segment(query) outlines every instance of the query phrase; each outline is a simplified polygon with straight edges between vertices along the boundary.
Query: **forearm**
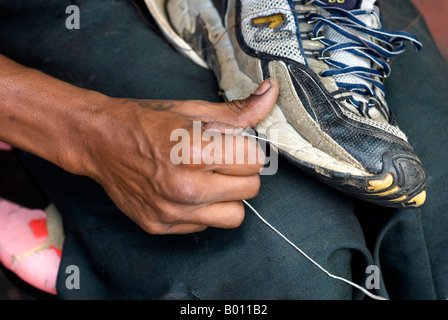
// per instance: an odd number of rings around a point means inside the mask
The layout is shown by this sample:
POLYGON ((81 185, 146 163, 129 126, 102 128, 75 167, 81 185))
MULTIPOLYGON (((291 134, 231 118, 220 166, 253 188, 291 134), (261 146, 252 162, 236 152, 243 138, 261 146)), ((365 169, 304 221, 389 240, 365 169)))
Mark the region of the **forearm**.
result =
POLYGON ((84 166, 83 161, 87 144, 87 128, 94 128, 92 117, 98 107, 98 102, 104 100, 106 97, 96 92, 82 89, 51 77, 39 71, 24 67, 0 55, 0 140, 41 157, 69 171, 81 171, 84 166))

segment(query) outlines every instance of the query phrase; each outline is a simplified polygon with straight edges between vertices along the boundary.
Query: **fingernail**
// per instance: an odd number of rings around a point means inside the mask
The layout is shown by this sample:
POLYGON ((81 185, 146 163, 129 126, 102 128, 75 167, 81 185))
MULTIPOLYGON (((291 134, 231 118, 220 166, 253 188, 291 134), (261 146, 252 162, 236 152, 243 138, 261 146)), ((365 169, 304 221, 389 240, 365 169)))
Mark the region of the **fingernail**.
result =
POLYGON ((254 93, 256 95, 261 95, 265 93, 271 86, 271 81, 268 77, 268 79, 264 80, 254 93))

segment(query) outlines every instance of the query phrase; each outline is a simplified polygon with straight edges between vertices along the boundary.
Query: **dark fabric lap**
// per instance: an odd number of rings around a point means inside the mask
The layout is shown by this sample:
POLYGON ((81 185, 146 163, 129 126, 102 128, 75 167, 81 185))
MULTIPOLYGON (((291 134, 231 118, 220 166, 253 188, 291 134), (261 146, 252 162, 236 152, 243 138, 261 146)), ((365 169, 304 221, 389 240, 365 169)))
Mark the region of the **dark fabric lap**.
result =
MULTIPOLYGON (((58 292, 61 299, 355 299, 364 297, 360 291, 338 280, 331 279, 268 227, 246 206, 246 219, 239 228, 228 230, 211 228, 196 234, 169 236, 155 236, 146 233, 118 210, 99 185, 88 178, 72 175, 33 155, 19 151, 21 159, 63 216, 66 236, 58 281, 58 292), (69 265, 79 266, 81 276, 80 289, 66 289, 65 282, 68 275, 64 272, 69 265)), ((401 129, 405 131, 428 172, 428 200, 423 208, 398 210, 378 207, 349 197, 317 181, 281 158, 277 174, 263 176, 259 195, 249 201, 270 223, 331 273, 364 285, 367 265, 377 265, 381 271, 380 289, 373 292, 395 299, 445 299, 447 295, 447 222, 444 216, 448 194, 445 184, 448 179, 445 163, 448 157, 446 64, 437 50, 424 23, 421 19, 408 30, 423 42, 424 50, 418 54, 410 48, 392 62, 393 73, 386 83, 389 103, 395 112, 401 129)), ((177 52, 142 20, 130 1, 93 1, 76 2, 81 11, 81 29, 68 31, 65 27, 65 9, 71 1, 0 1, 0 53, 24 64, 81 87, 99 91, 114 97, 161 99, 198 99, 217 102, 221 100, 215 78, 211 72, 194 64, 177 52)), ((403 29, 417 16, 417 12, 407 0, 393 2, 382 1, 382 14, 388 30, 403 29)))

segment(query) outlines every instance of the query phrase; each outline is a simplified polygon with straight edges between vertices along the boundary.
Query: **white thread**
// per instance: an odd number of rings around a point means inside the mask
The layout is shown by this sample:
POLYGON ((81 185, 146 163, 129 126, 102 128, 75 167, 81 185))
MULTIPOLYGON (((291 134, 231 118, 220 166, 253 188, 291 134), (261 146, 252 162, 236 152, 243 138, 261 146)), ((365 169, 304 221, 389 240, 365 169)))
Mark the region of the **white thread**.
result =
POLYGON ((342 277, 337 276, 332 274, 316 262, 297 246, 262 217, 246 200, 242 200, 260 219, 264 223, 268 226, 285 240, 297 250, 311 262, 315 265, 331 278, 335 279, 340 280, 360 290, 373 299, 380 300, 389 300, 385 298, 371 293, 364 288, 355 283, 352 282, 342 277))
POLYGON ((264 138, 247 133, 247 128, 243 130, 241 134, 243 136, 253 137, 253 138, 261 140, 272 143, 279 146, 282 146, 294 149, 301 151, 305 151, 305 148, 300 148, 285 144, 264 138))
MULTIPOLYGON (((367 290, 359 285, 348 280, 342 277, 337 276, 332 274, 320 265, 310 257, 302 250, 298 247, 291 241, 274 227, 259 214, 257 210, 250 205, 246 200, 242 200, 261 220, 264 223, 279 235, 292 246, 298 251, 306 258, 315 265, 326 274, 330 277, 344 282, 360 290, 373 299, 380 300, 389 300, 385 298, 371 293, 367 290)), ((291 148, 301 150, 303 151, 303 148, 299 148, 291 146, 260 137, 247 133, 247 131, 251 127, 246 127, 245 129, 239 128, 242 136, 247 136, 251 137, 276 144, 285 146, 291 148)))

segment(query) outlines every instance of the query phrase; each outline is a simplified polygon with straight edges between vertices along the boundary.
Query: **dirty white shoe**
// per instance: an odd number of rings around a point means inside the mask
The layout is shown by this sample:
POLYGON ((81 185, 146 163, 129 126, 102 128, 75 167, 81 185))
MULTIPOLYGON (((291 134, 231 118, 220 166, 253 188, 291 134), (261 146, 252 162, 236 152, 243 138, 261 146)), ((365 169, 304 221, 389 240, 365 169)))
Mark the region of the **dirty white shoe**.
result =
POLYGON ((242 99, 250 95, 265 78, 272 77, 280 83, 280 93, 276 105, 269 116, 256 128, 257 132, 274 141, 272 146, 293 163, 324 182, 350 195, 379 205, 391 207, 419 207, 425 202, 425 171, 403 132, 398 128, 395 118, 385 99, 384 80, 390 73, 390 59, 404 51, 405 42, 410 42, 419 50, 421 45, 416 38, 406 32, 389 32, 381 29, 380 12, 374 0, 319 1, 261 0, 144 0, 162 31, 174 47, 197 63, 213 70, 227 100, 242 99))

